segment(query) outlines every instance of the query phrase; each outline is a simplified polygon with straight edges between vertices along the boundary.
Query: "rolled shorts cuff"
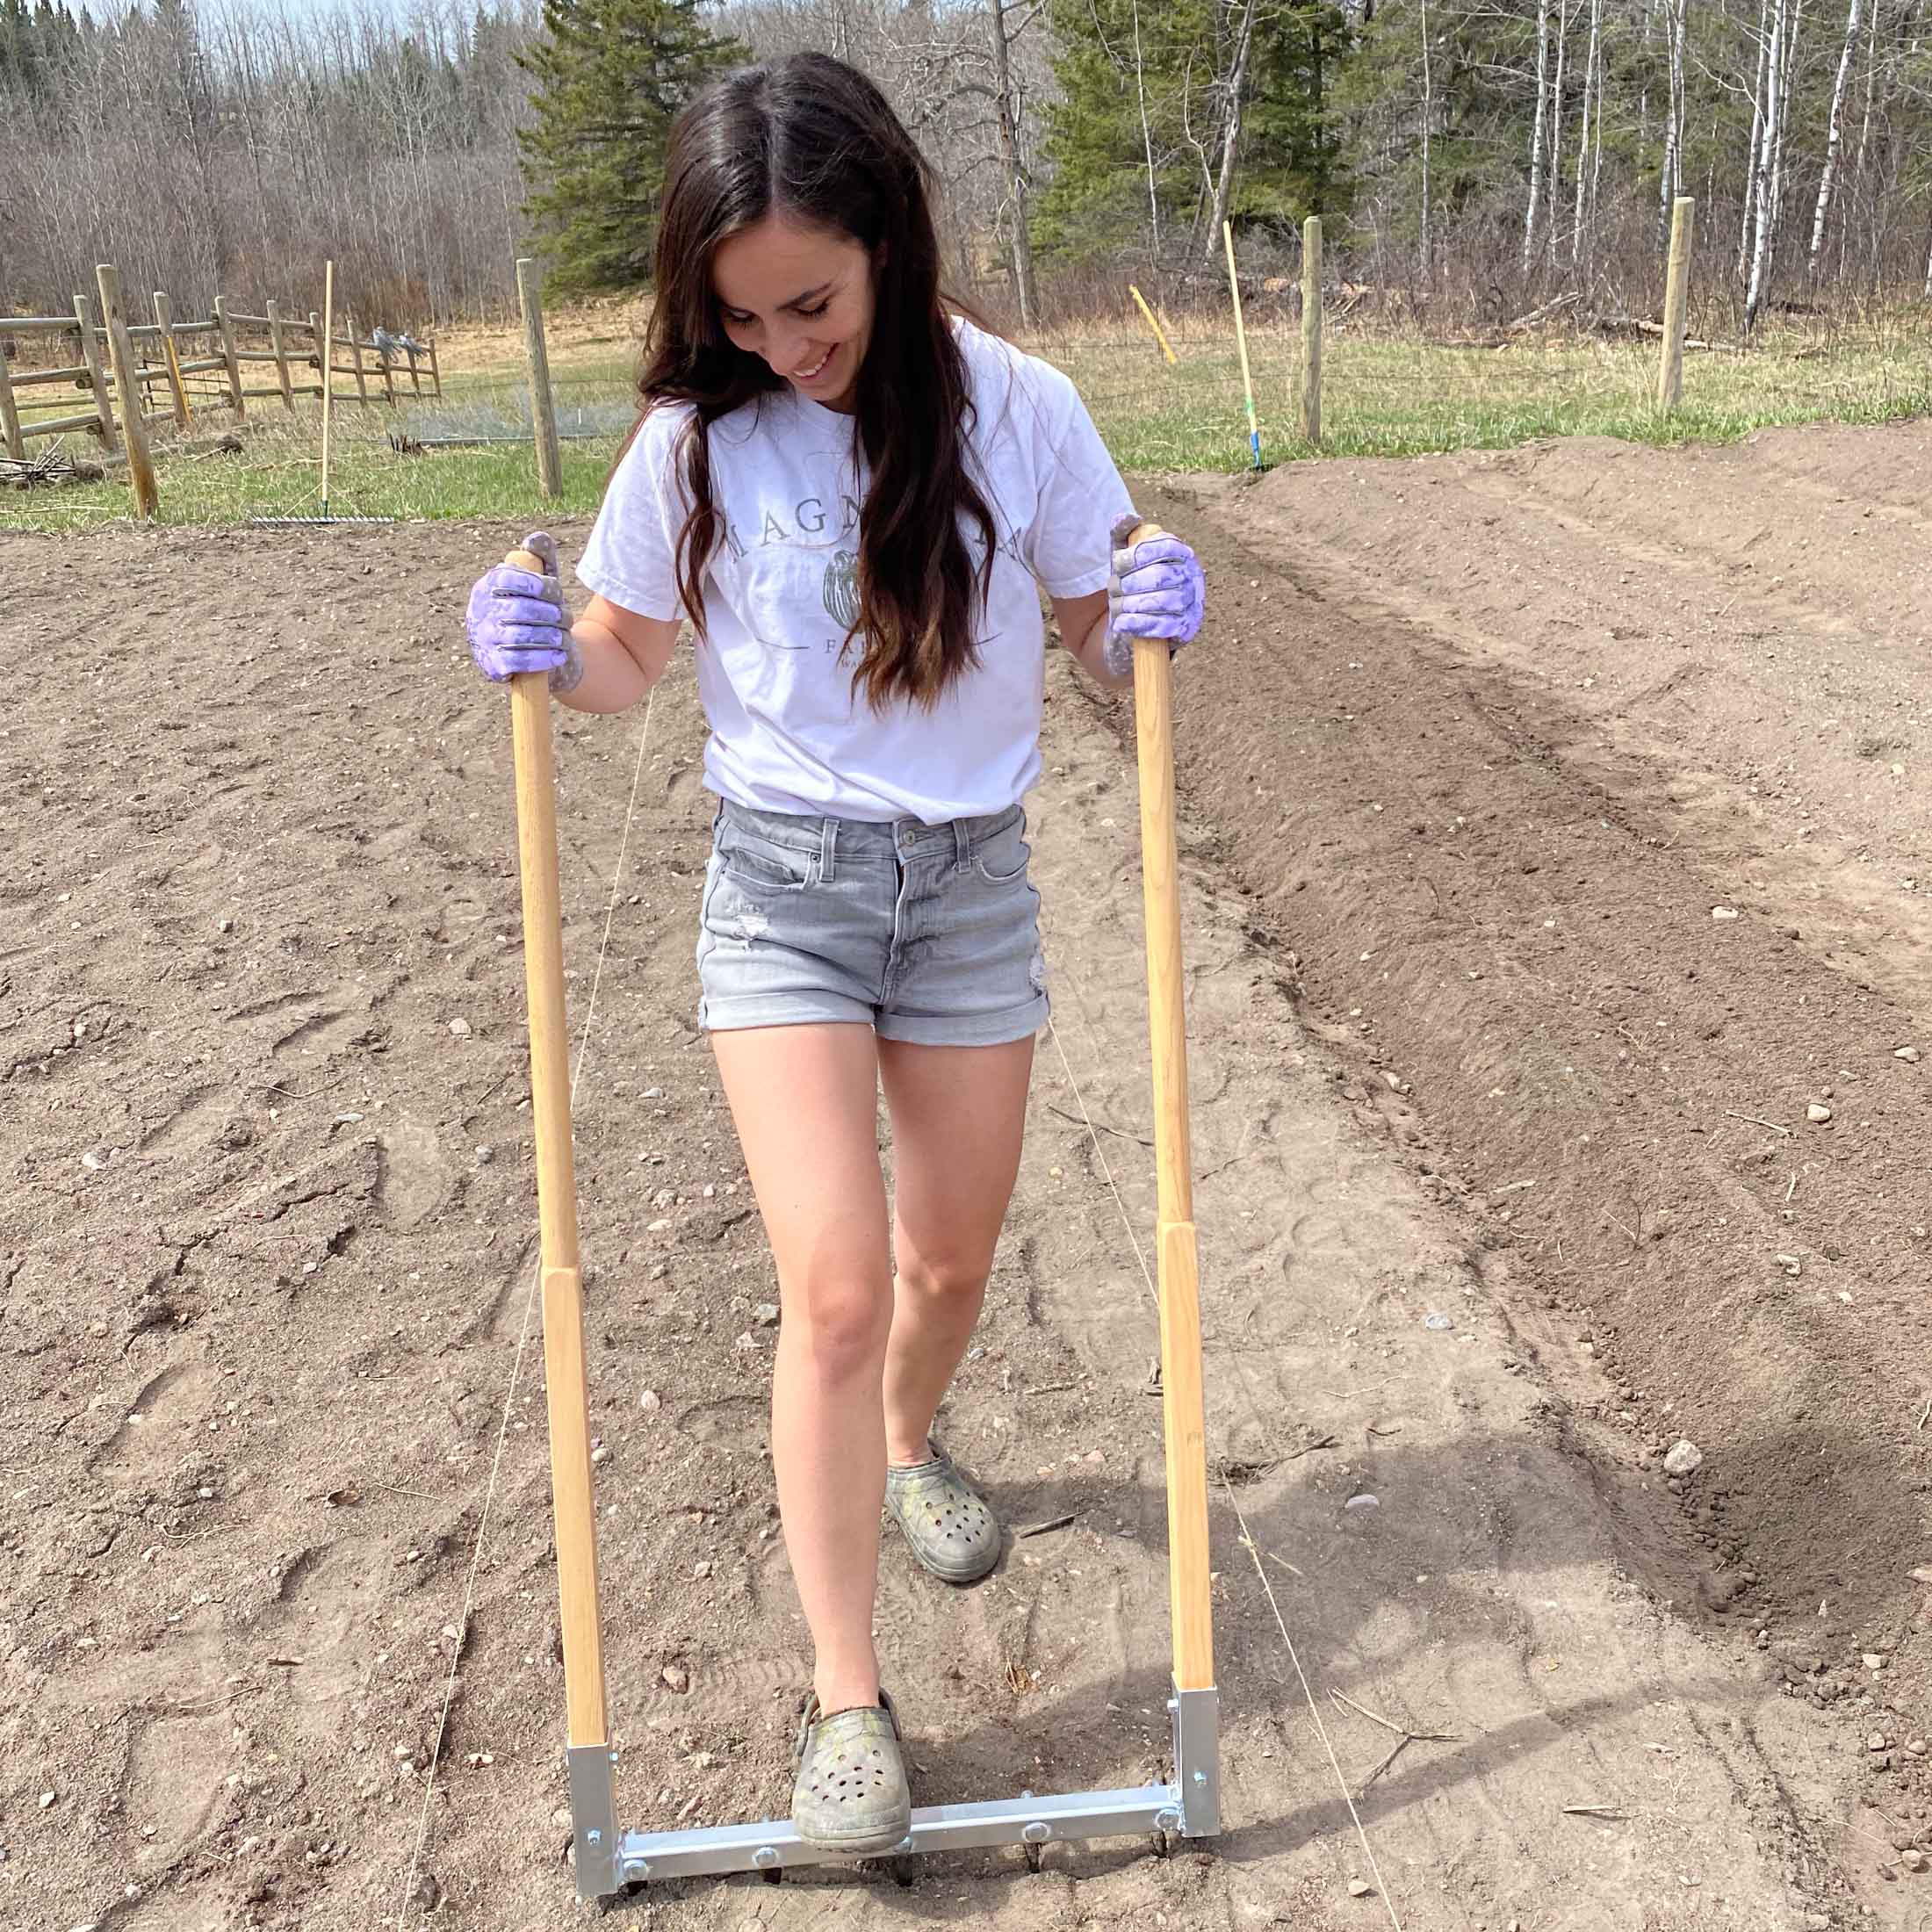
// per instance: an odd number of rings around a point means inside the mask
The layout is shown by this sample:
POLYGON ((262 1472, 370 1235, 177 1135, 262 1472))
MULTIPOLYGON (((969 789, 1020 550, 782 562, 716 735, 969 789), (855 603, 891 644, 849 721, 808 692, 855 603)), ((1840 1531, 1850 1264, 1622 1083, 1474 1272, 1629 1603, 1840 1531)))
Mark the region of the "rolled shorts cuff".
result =
POLYGON ((1050 1000, 1042 993, 1020 1007, 986 1013, 929 1016, 912 1016, 889 1012, 879 1014, 874 1023, 879 1039, 930 1046, 985 1047, 1002 1045, 1035 1035, 1048 1024, 1050 1000))
POLYGON ((701 1030, 714 1033, 817 1024, 855 1024, 871 1027, 880 1039, 927 1046, 965 1047, 998 1046, 1038 1034, 1050 1017, 1050 999, 1042 993, 1021 1007, 988 1013, 926 1016, 880 1013, 863 1003, 822 993, 809 995, 790 992, 705 998, 697 1017, 701 1030))

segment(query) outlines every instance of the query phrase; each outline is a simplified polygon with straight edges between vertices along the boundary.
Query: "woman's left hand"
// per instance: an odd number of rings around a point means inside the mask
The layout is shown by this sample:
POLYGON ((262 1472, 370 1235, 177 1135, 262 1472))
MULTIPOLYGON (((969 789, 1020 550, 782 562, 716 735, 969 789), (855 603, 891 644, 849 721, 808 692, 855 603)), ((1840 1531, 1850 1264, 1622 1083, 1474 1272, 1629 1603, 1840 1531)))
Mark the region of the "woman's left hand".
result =
POLYGON ((1131 515, 1121 519, 1114 528, 1105 660, 1111 674, 1122 679, 1131 674, 1135 638, 1165 640, 1172 651, 1193 639, 1200 630, 1204 613, 1205 580, 1200 562, 1188 544, 1165 533, 1130 544, 1128 540, 1143 520, 1131 515))

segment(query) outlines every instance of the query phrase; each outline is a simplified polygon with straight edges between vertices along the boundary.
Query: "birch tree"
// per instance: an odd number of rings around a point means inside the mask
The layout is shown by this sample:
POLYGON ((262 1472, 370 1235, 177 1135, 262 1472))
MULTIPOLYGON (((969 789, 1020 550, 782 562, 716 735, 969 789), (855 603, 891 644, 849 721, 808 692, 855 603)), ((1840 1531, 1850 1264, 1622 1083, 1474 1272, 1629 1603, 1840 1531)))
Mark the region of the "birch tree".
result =
POLYGON ((1814 285, 1818 278, 1826 231, 1838 169, 1845 92, 1854 60, 1861 24, 1863 0, 1849 0, 1846 30, 1832 92, 1827 124, 1827 149, 1814 213, 1809 254, 1809 275, 1814 285))
POLYGON ((1538 220, 1542 203, 1549 101, 1550 31, 1552 0, 1537 0, 1538 21, 1535 79, 1535 111, 1530 135, 1529 179, 1525 219, 1521 265, 1524 275, 1528 276, 1534 256, 1538 220))

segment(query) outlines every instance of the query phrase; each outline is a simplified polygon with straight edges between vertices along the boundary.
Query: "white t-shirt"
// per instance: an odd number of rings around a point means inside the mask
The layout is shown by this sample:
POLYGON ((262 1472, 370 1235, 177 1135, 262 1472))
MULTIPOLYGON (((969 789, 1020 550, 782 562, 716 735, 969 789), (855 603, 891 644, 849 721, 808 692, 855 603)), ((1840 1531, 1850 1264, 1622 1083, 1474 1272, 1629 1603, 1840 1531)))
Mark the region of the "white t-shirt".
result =
MULTIPOLYGON (((1018 802, 1039 775, 1045 631, 1035 583, 1059 598, 1099 591, 1109 575, 1111 526, 1132 508, 1127 489, 1071 381, 1061 372, 962 321, 956 327, 977 415, 970 435, 970 463, 999 534, 976 667, 963 669, 932 710, 899 699, 877 710, 853 689, 859 508, 867 485, 852 419, 785 388, 720 418, 709 431, 712 490, 725 534, 703 580, 707 637, 697 645, 697 684, 710 726, 705 783, 725 799, 757 810, 877 821, 909 818, 928 824, 1000 812, 1018 802)), ((576 573, 586 587, 622 608, 659 620, 678 616, 674 556, 687 503, 675 446, 691 410, 669 404, 652 410, 614 476, 576 573)), ((977 560, 979 538, 969 525, 969 554, 977 560)))

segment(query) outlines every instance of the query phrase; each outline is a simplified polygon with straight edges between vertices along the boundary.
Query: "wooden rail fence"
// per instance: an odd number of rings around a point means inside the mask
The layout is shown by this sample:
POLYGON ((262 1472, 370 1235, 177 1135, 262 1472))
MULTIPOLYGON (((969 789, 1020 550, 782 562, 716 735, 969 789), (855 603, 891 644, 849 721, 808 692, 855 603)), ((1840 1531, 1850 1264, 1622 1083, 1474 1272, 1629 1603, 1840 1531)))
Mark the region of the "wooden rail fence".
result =
MULTIPOLYGON (((134 431, 129 433, 130 401, 121 394, 113 339, 115 321, 84 294, 76 294, 71 316, 0 315, 0 441, 8 458, 24 463, 30 440, 76 432, 92 434, 105 453, 118 455, 151 427, 191 427, 198 411, 225 409, 244 421, 250 400, 278 401, 292 413, 298 397, 321 397, 324 379, 350 378, 353 390, 335 386, 334 401, 393 405, 399 394, 442 396, 436 343, 378 340, 347 317, 328 345, 328 376, 322 374, 321 320, 314 310, 301 317, 268 299, 259 314, 242 311, 218 294, 207 320, 177 321, 167 292, 153 293, 153 321, 123 321, 134 431), (62 360, 52 367, 14 367, 25 342, 37 340, 62 360), (271 381, 250 379, 271 369, 271 381)), ((119 277, 110 266, 100 286, 119 289, 119 277)))

